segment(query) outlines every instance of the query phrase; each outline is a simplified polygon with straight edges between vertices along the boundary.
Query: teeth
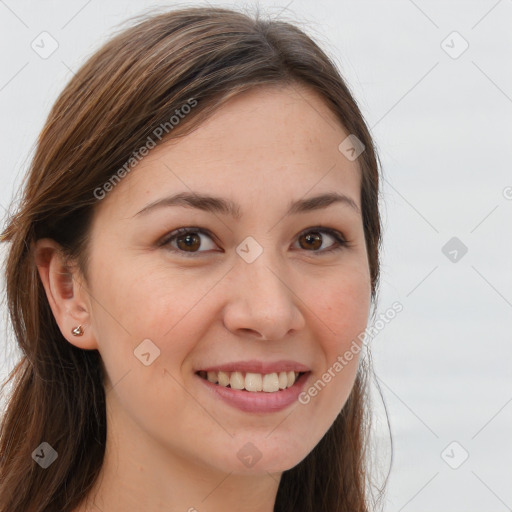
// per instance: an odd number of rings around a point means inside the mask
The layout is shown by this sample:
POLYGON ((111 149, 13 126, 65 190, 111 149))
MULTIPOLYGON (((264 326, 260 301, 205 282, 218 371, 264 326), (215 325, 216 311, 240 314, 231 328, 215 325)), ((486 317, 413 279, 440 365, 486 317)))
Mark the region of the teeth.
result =
POLYGON ((262 391, 262 376, 261 374, 251 373, 247 373, 245 379, 245 390, 255 392, 262 391))
POLYGON ((233 389, 242 390, 244 389, 251 392, 276 392, 280 390, 285 389, 293 385, 297 378, 299 373, 292 371, 287 372, 283 371, 278 373, 276 372, 268 374, 249 373, 237 372, 209 371, 207 372, 200 372, 200 375, 205 378, 210 382, 226 387, 229 386, 233 389))
POLYGON ((224 372, 220 371, 218 373, 218 384, 225 387, 230 383, 230 375, 224 372))
POLYGON ((241 372, 233 372, 229 380, 230 386, 231 388, 240 390, 244 388, 245 383, 243 375, 241 372))
POLYGON ((271 374, 268 374, 264 375, 263 380, 262 388, 264 392, 275 392, 279 390, 279 378, 276 372, 271 374))

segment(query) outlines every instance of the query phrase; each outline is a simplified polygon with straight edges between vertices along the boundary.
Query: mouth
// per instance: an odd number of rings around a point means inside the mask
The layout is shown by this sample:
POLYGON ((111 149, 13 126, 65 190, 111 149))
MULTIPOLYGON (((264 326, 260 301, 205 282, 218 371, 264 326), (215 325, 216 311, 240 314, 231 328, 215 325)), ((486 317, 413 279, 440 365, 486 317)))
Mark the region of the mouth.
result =
POLYGON ((249 361, 235 361, 216 366, 204 367, 195 372, 201 394, 206 392, 205 397, 211 397, 230 406, 247 413, 277 413, 297 403, 298 397, 306 385, 312 373, 310 368, 295 361, 285 360, 270 362, 254 360, 249 361))
POLYGON ((209 371, 201 370, 195 373, 203 379, 219 387, 254 393, 258 392, 271 393, 280 393, 290 388, 304 375, 310 372, 299 372, 291 370, 267 373, 266 374, 240 371, 209 371))

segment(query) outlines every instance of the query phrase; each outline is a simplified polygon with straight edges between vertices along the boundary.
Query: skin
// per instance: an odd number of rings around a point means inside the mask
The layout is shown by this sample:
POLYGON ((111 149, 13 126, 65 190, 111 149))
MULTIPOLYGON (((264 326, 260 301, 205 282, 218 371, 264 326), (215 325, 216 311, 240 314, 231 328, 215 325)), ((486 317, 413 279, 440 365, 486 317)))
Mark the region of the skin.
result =
POLYGON ((107 446, 102 472, 86 503, 74 511, 196 511, 241 510, 248 512, 272 512, 282 472, 298 464, 315 447, 340 412, 352 389, 360 356, 356 355, 307 405, 296 404, 274 413, 245 413, 211 396, 194 372, 202 367, 238 360, 295 360, 312 369, 305 390, 320 377, 367 327, 371 286, 361 213, 340 202, 318 210, 284 217, 290 201, 334 191, 351 197, 360 209, 360 170, 357 162, 346 159, 337 147, 349 135, 319 96, 298 85, 256 88, 234 97, 190 135, 158 146, 97 205, 91 232, 89 282, 63 261, 52 239, 38 240, 36 251, 38 269, 57 323, 67 340, 78 347, 99 350, 106 370, 107 446), (230 198, 240 204, 242 219, 185 207, 166 207, 136 216, 148 203, 172 194, 192 191, 230 198), (185 243, 157 247, 158 241, 177 228, 193 226, 210 230, 216 239, 200 233, 194 257, 187 257, 185 243), (340 231, 349 245, 326 253, 337 242, 327 233, 320 231, 321 243, 310 245, 301 232, 319 225, 340 231), (151 339, 161 354, 147 367, 132 353, 143 339, 151 339), (249 235, 264 249, 253 263, 247 263, 235 249, 249 235), (246 467, 236 455, 250 441, 262 456, 252 467, 246 467), (85 326, 83 337, 72 336, 71 329, 80 324, 85 326))

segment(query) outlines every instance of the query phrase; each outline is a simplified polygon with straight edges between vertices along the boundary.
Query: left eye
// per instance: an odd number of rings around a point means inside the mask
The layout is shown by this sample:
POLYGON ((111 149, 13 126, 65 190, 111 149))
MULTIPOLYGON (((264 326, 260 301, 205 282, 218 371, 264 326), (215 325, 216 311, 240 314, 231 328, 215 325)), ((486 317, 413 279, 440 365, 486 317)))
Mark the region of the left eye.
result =
MULTIPOLYGON (((198 228, 179 228, 171 233, 158 245, 165 246, 169 246, 173 252, 178 252, 186 256, 194 256, 198 253, 213 249, 215 245, 213 241, 212 236, 208 231, 198 228), (204 251, 197 250, 202 246, 201 239, 201 235, 204 235, 211 240, 212 247, 208 248, 204 251)), ((348 244, 341 233, 335 230, 316 227, 318 228, 310 228, 306 231, 301 232, 298 236, 298 241, 302 249, 310 252, 327 253, 347 246, 348 244), (320 250, 324 242, 325 235, 335 241, 326 249, 320 250)))
POLYGON ((340 249, 348 245, 343 236, 335 230, 329 229, 323 229, 319 228, 310 228, 306 231, 301 233, 298 238, 299 240, 305 240, 305 244, 316 249, 321 247, 324 241, 322 233, 327 234, 327 236, 334 240, 334 243, 328 248, 321 251, 312 251, 324 253, 340 249))

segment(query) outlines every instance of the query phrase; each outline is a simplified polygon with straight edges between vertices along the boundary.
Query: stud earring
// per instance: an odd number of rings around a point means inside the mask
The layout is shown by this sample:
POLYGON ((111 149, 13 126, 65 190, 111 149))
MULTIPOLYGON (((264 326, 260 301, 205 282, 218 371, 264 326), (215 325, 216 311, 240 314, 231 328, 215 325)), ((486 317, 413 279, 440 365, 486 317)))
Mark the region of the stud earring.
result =
POLYGON ((80 325, 72 329, 72 331, 71 331, 74 336, 82 336, 84 332, 82 326, 80 325))

